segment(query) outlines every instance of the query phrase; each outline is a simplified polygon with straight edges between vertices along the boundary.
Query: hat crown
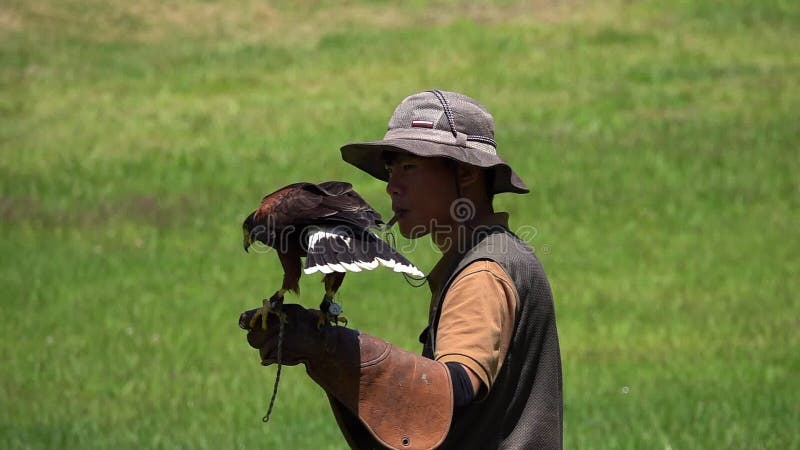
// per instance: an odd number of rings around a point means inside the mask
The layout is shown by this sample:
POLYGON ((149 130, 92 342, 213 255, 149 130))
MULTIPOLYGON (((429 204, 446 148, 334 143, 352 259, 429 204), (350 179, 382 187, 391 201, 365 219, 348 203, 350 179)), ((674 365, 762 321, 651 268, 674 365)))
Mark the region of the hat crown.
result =
POLYGON ((494 121, 492 116, 486 108, 477 101, 463 94, 447 91, 431 90, 410 95, 403 100, 395 110, 388 123, 388 130, 404 128, 426 128, 448 132, 453 134, 460 133, 471 136, 494 139, 494 121))
POLYGON ((497 145, 494 139, 494 119, 484 106, 477 101, 463 94, 447 91, 431 90, 409 95, 396 107, 388 123, 388 130, 381 141, 349 143, 341 148, 343 159, 379 179, 386 181, 390 177, 384 161, 386 152, 405 153, 424 158, 436 157, 447 158, 488 171, 491 175, 492 184, 490 188, 493 193, 508 192, 529 193, 527 186, 503 159, 497 153, 497 145))

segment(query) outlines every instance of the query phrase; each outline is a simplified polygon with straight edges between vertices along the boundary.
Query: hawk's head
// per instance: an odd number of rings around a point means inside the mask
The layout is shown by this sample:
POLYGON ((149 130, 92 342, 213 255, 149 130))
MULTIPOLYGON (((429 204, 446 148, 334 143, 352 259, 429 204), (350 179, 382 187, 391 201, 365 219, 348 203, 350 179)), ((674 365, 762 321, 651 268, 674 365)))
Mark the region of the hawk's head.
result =
POLYGON ((250 231, 245 224, 244 226, 243 224, 243 248, 245 252, 249 252, 248 250, 252 243, 250 231))
POLYGON ((250 246, 256 242, 260 242, 271 247, 274 245, 275 237, 275 231, 268 229, 271 227, 255 222, 255 212, 249 215, 242 224, 243 238, 243 247, 246 252, 248 252, 250 246))

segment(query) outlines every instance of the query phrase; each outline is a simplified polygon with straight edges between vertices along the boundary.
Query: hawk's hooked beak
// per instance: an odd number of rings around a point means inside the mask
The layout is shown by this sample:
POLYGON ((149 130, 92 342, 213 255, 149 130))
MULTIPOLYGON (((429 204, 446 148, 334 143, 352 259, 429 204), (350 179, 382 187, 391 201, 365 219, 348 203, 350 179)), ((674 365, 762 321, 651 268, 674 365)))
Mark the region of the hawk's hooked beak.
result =
POLYGON ((247 229, 243 228, 243 245, 244 251, 249 253, 249 248, 252 242, 250 233, 247 229))

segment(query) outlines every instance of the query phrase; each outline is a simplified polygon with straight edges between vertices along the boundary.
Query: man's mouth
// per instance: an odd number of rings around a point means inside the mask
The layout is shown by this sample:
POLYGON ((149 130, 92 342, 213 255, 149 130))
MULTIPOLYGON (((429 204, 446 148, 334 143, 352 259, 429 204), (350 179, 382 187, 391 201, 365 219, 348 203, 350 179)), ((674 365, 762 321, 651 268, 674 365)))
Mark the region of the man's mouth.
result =
POLYGON ((394 209, 395 217, 397 219, 399 219, 403 217, 408 211, 408 209, 400 208, 396 208, 398 209, 394 209))
POLYGON ((385 225, 387 229, 392 227, 405 213, 407 210, 399 208, 397 209, 393 209, 394 214, 391 218, 385 225))

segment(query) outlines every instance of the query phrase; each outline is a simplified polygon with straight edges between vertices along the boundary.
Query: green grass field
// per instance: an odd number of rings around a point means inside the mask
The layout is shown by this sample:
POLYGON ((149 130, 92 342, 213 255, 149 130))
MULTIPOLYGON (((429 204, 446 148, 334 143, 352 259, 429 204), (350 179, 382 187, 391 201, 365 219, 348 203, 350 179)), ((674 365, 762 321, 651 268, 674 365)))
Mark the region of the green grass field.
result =
MULTIPOLYGON (((261 367, 236 324, 239 313, 273 292, 281 279, 275 255, 244 254, 239 224, 265 193, 297 180, 347 179, 384 214, 390 213, 384 185, 340 161, 338 148, 346 142, 380 138, 395 104, 410 93, 435 87, 464 92, 482 101, 495 114, 500 151, 534 190, 527 196, 501 195, 496 202, 540 255, 554 290, 564 366, 565 448, 651 449, 800 448, 800 234, 800 4, 788 0, 662 1, 468 2, 346 2, 7 0, 0 2, 0 290, 0 449, 98 449, 345 448, 321 390, 298 367, 286 368, 271 424, 261 424, 276 369, 261 367)), ((416 337, 425 324, 428 294, 385 271, 349 277, 340 294, 353 326, 418 352, 416 337)), ((426 271, 438 256, 424 239, 408 255, 426 271)), ((314 307, 322 294, 316 277, 307 278, 299 302, 314 307)))

